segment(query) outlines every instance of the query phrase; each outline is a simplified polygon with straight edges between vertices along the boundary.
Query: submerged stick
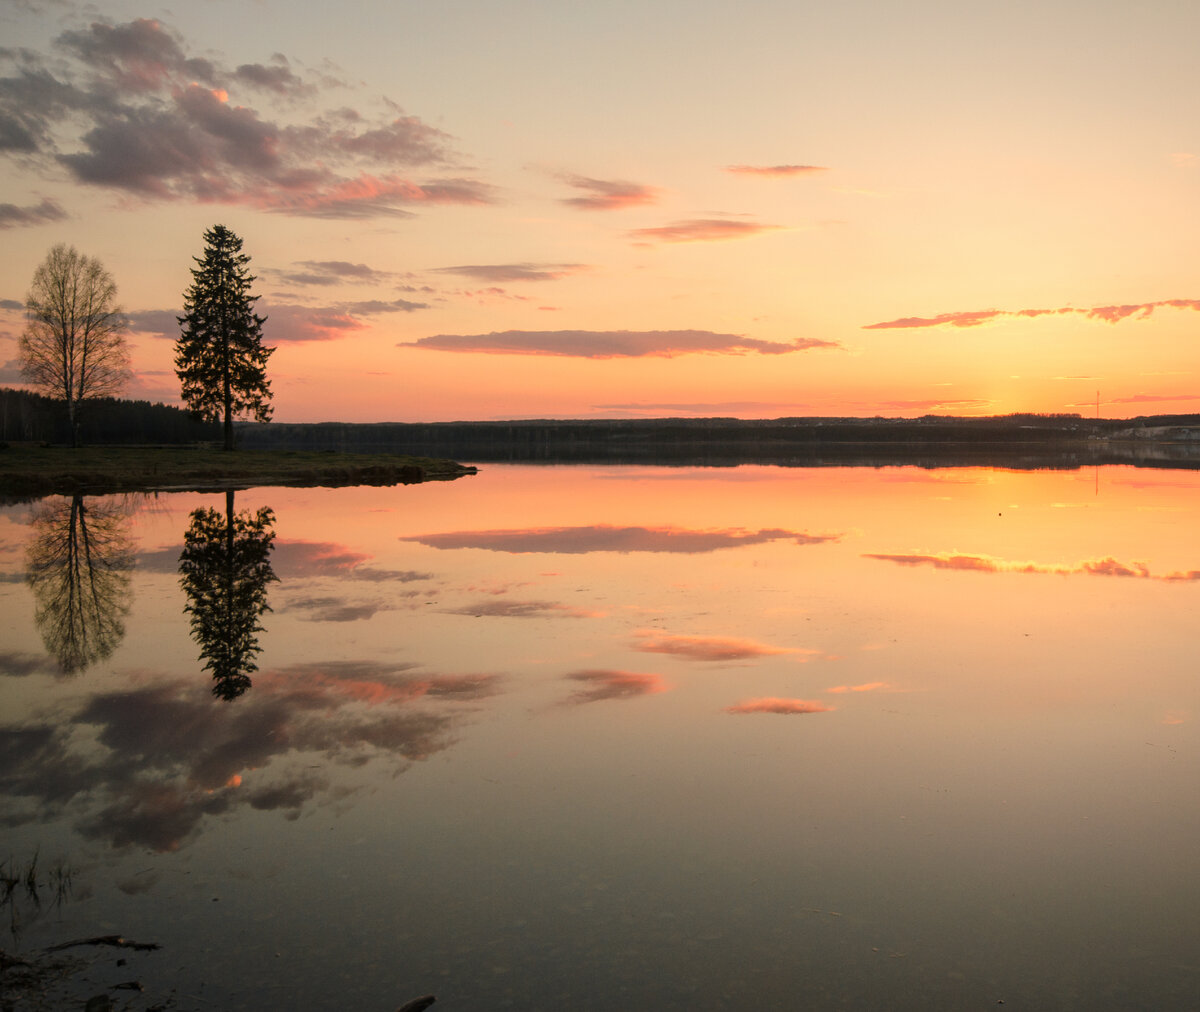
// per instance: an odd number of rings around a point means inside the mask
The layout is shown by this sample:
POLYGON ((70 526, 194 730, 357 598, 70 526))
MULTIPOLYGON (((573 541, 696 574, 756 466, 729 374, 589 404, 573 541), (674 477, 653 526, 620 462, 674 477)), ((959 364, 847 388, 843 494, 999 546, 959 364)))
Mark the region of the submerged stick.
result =
POLYGON ((75 940, 48 947, 45 952, 53 952, 81 946, 104 945, 141 951, 149 951, 161 948, 158 943, 141 943, 127 940, 118 935, 107 935, 75 940))
POLYGON ((412 1000, 398 1007, 396 1012, 420 1012, 435 1003, 436 999, 435 995, 425 995, 412 1000))

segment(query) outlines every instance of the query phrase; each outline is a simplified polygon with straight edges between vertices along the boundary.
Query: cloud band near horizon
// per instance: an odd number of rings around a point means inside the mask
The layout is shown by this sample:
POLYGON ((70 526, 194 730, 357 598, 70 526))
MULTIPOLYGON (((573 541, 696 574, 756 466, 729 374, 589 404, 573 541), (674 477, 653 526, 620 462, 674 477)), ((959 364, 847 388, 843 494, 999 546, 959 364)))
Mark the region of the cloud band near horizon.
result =
POLYGON ((1171 299, 1135 304, 1110 305, 1088 308, 1063 307, 1054 309, 988 310, 945 313, 930 317, 907 317, 863 326, 861 329, 875 330, 894 329, 921 329, 945 326, 961 329, 979 326, 1003 318, 1022 318, 1029 319, 1047 316, 1081 315, 1089 319, 1112 323, 1117 323, 1131 317, 1146 320, 1157 308, 1170 308, 1200 310, 1200 299, 1171 299))
POLYGON ((511 330, 477 335, 434 335, 411 342, 398 342, 397 347, 465 353, 520 354, 600 359, 650 357, 673 357, 686 354, 714 354, 741 355, 749 353, 776 355, 815 349, 841 347, 836 342, 813 339, 797 339, 790 343, 760 340, 738 335, 699 330, 641 331, 594 331, 582 330, 530 331, 511 330))

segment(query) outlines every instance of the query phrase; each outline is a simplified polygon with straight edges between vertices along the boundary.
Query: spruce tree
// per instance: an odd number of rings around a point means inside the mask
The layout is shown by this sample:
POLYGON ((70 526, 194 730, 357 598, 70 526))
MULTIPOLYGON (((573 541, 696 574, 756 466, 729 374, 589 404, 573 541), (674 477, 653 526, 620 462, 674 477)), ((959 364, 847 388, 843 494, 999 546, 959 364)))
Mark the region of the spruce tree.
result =
POLYGON ((176 343, 175 366, 182 385, 182 398, 194 415, 206 421, 224 421, 224 449, 233 450, 233 417, 245 413, 258 421, 269 421, 271 391, 266 375, 266 361, 275 349, 262 345, 262 326, 266 318, 256 315, 252 309, 258 297, 250 294, 250 285, 256 278, 245 268, 251 257, 241 252, 242 240, 223 225, 216 225, 204 232, 205 249, 202 257, 193 258, 198 266, 191 271, 194 280, 185 294, 185 315, 178 318, 182 332, 176 343))

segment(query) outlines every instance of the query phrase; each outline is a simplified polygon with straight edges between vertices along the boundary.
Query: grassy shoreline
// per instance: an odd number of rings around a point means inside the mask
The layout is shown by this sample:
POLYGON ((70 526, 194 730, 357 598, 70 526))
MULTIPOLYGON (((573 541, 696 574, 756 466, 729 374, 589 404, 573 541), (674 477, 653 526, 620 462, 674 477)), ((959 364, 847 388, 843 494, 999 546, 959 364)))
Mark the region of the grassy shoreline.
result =
POLYGON ((332 487, 354 485, 390 485, 454 479, 475 473, 475 468, 442 459, 392 454, 363 454, 320 451, 248 450, 228 452, 206 447, 165 446, 159 447, 95 446, 76 449, 13 444, 0 447, 0 495, 8 497, 34 497, 56 494, 103 494, 136 491, 207 491, 267 486, 332 487))

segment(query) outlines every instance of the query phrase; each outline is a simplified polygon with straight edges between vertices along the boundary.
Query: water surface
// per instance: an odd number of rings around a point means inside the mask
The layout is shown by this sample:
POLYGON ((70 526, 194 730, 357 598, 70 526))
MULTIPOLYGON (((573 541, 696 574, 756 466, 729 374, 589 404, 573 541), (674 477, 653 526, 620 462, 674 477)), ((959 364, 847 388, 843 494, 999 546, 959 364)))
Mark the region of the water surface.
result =
POLYGON ((45 501, 0 509, 0 803, 8 857, 72 869, 71 895, 60 905, 11 897, 6 949, 114 932, 164 945, 136 962, 144 983, 184 1007, 389 1010, 417 994, 436 993, 439 1009, 810 1008, 1186 1008, 1200 1004, 1200 792, 1196 658, 1200 608, 1200 474, 1127 468, 1023 472, 980 469, 488 467, 469 480, 394 488, 261 489, 225 494, 45 501))

